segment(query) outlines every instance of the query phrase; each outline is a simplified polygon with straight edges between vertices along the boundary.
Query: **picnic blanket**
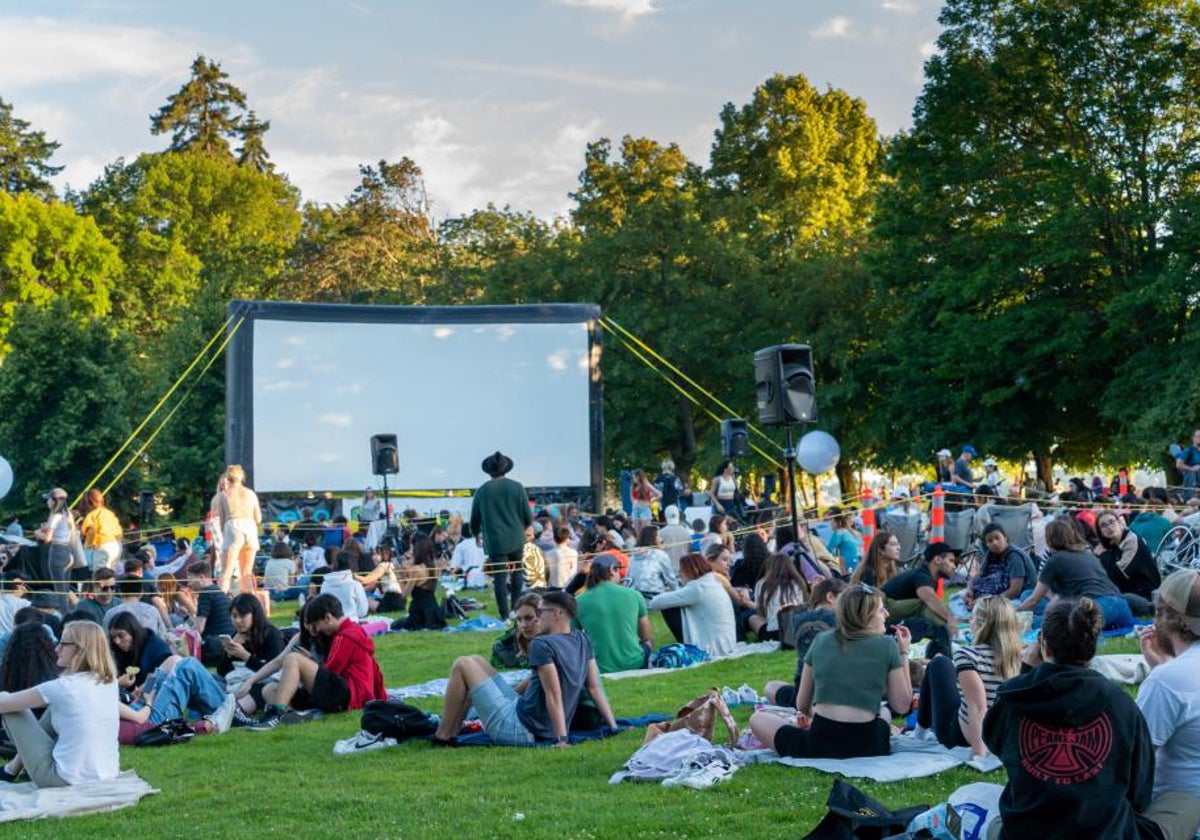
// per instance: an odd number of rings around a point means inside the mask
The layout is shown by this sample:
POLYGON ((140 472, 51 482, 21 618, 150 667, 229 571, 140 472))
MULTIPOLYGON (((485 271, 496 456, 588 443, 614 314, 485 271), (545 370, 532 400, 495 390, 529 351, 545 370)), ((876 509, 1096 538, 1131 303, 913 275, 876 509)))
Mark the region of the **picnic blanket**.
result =
POLYGON ((1117 682, 1134 685, 1139 684, 1145 680, 1150 670, 1149 666, 1141 654, 1109 654, 1095 657, 1089 665, 1090 668, 1117 682))
POLYGON ((755 643, 738 643, 733 652, 725 656, 717 657, 712 657, 705 661, 677 669, 665 668, 648 668, 608 673, 603 675, 604 679, 612 680, 644 677, 672 673, 693 668, 702 667, 712 663, 741 658, 746 656, 776 652, 781 648, 777 641, 767 641, 755 643))
MULTIPOLYGON (((567 736, 572 745, 587 741, 610 737, 633 728, 644 728, 650 724, 670 720, 674 716, 667 714, 651 714, 633 718, 616 718, 617 728, 601 727, 601 729, 572 731, 567 736)), ((457 746, 494 746, 492 739, 484 732, 480 731, 459 735, 456 739, 457 746)), ((532 747, 551 747, 555 745, 555 741, 547 740, 528 745, 532 747)))
POLYGON ((134 805, 145 795, 159 793, 133 771, 125 771, 113 780, 83 783, 59 788, 37 788, 32 782, 0 785, 0 822, 35 819, 46 817, 62 817, 121 809, 134 805))
MULTIPOLYGON (((386 690, 390 700, 406 700, 414 698, 435 697, 444 697, 449 678, 437 678, 423 683, 386 690)), ((506 671, 498 672, 503 680, 510 686, 515 686, 524 680, 530 677, 531 673, 527 668, 522 670, 506 671)))
POLYGON ((961 765, 966 765, 985 773, 1001 767, 1000 759, 990 754, 982 759, 973 759, 967 747, 947 749, 931 737, 925 740, 906 735, 891 737, 892 755, 844 759, 817 759, 776 757, 758 759, 767 763, 778 763, 795 767, 806 767, 854 778, 866 778, 879 782, 893 782, 930 776, 961 765))

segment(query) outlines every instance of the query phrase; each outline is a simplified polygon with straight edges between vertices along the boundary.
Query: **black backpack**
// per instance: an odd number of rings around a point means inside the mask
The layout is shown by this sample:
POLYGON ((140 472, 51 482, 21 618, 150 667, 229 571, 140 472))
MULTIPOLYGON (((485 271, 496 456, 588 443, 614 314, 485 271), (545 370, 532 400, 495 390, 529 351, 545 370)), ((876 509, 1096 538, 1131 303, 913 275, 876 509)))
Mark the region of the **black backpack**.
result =
POLYGON ((361 719, 361 727, 363 731, 400 741, 410 738, 432 735, 437 730, 437 724, 434 718, 425 712, 401 701, 392 700, 369 701, 364 707, 361 719))
POLYGON ((185 742, 194 738, 196 733, 186 720, 179 718, 166 721, 138 735, 134 743, 136 747, 157 746, 162 746, 185 742))
POLYGON ((466 610, 457 597, 453 594, 448 594, 444 600, 442 611, 445 619, 466 619, 468 615, 466 610))

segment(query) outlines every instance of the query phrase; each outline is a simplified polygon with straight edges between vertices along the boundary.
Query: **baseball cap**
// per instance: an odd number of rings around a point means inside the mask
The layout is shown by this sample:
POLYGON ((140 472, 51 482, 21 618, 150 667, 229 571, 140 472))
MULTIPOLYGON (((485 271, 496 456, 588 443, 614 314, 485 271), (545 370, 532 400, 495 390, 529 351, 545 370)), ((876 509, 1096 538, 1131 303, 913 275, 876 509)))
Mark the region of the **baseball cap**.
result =
POLYGON ((64 489, 55 487, 42 496, 44 501, 48 501, 52 499, 67 499, 67 494, 64 489))
POLYGON ((612 554, 603 553, 598 555, 593 559, 592 564, 593 570, 611 571, 616 567, 617 560, 612 554))
POLYGON ((928 544, 924 550, 923 556, 926 563, 941 555, 950 554, 954 553, 953 549, 945 541, 939 541, 928 544))
POLYGON ((1163 582, 1158 591, 1158 601, 1164 604, 1180 614, 1184 623, 1192 632, 1200 634, 1200 572, 1190 569, 1181 569, 1171 574, 1163 582))
POLYGON ((987 467, 988 466, 997 466, 997 461, 993 458, 989 457, 983 461, 983 466, 987 467))
POLYGON ((962 448, 962 453, 968 454, 972 457, 976 457, 980 454, 972 445, 968 444, 962 448))
POLYGON ((937 457, 948 458, 952 456, 951 450, 943 448, 936 453, 937 457))

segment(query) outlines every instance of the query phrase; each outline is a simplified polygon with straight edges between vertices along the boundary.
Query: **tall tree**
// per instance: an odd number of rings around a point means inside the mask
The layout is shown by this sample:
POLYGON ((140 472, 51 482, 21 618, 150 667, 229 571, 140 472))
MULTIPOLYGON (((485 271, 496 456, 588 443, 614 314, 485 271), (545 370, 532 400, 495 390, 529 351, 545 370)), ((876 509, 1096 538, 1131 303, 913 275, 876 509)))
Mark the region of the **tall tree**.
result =
MULTIPOLYGON (((242 113, 246 107, 246 97, 243 91, 231 83, 218 62, 211 61, 201 54, 191 64, 191 77, 151 119, 151 133, 155 135, 171 133, 170 151, 194 150, 207 155, 230 156, 230 140, 239 137, 242 127, 242 113)), ((257 140, 261 143, 261 131, 257 140)))
POLYGON ((416 304, 430 303, 437 259, 437 242, 421 168, 406 156, 395 162, 380 160, 377 166, 360 165, 361 180, 342 206, 310 204, 305 207, 303 229, 293 257, 293 269, 280 289, 282 294, 297 299, 416 304))
POLYGON ((242 144, 237 151, 237 160, 240 165, 249 167, 259 172, 268 173, 273 172, 275 168, 264 145, 264 137, 270 126, 270 121, 259 121, 254 111, 250 111, 238 127, 238 131, 242 144))
POLYGON ((77 214, 70 206, 54 200, 44 200, 29 192, 13 195, 0 191, 0 357, 17 309, 25 303, 42 309, 59 300, 73 318, 100 317, 109 312, 113 295, 123 273, 122 262, 116 248, 106 239, 92 219, 77 214))
POLYGON ((914 435, 893 435, 903 417, 896 412, 875 412, 890 461, 901 461, 968 438, 1014 460, 1033 455, 1047 481, 1052 460, 1093 464, 1107 452, 1117 414, 1138 410, 1127 402, 1118 412, 1096 413, 1113 372, 1127 357, 1127 337, 1142 333, 1144 306, 1114 307, 1132 291, 1154 281, 1176 258, 1171 211, 1194 188, 1197 162, 1196 125, 1200 55, 1195 4, 1150 0, 1084 0, 1070 5, 1049 0, 950 0, 943 10, 939 52, 929 62, 912 132, 895 140, 890 158, 891 182, 880 208, 879 311, 889 316, 886 338, 875 358, 881 399, 886 406, 920 405, 922 421, 914 435), (921 363, 912 363, 913 343, 919 343, 921 363))
POLYGON ((54 190, 49 179, 60 172, 63 167, 51 165, 49 161, 60 146, 58 142, 46 139, 44 132, 31 129, 30 122, 17 118, 13 113, 13 106, 0 98, 0 190, 10 193, 31 192, 43 198, 54 197, 54 190))

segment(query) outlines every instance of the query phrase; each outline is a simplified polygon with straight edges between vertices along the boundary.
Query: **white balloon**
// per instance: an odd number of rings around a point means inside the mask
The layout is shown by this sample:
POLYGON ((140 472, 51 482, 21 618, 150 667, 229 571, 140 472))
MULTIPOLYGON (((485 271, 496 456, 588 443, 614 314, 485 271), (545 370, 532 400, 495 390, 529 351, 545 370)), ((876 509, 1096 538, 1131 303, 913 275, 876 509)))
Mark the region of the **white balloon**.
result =
POLYGON ((13 481, 13 473, 10 465, 4 457, 0 457, 0 499, 4 498, 11 488, 13 481))
POLYGON ((798 465, 805 471, 814 475, 820 475, 833 469, 837 464, 840 458, 840 447, 836 439, 824 431, 815 430, 807 433, 800 440, 797 451, 796 460, 798 465))

